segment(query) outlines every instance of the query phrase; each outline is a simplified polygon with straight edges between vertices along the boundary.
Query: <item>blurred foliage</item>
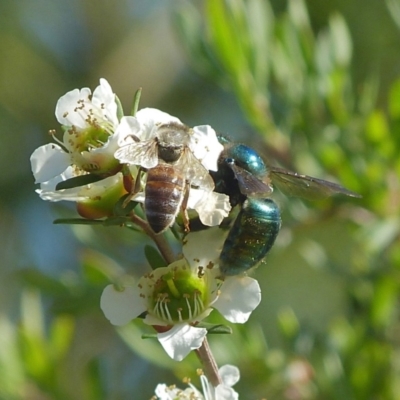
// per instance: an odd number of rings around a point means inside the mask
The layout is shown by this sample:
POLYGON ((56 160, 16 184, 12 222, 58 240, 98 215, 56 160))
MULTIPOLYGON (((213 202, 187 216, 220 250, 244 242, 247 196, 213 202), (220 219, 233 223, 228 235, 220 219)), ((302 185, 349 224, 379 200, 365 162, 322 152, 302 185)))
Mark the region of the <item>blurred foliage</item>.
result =
MULTIPOLYGON (((387 0, 374 6, 360 1, 352 2, 352 11, 341 1, 330 1, 323 18, 317 18, 324 2, 247 0, 210 0, 173 3, 128 2, 84 2, 0 2, 0 112, 2 140, 1 216, 2 282, 0 328, 3 345, 0 350, 0 399, 107 399, 150 398, 158 382, 177 383, 186 375, 194 379, 198 362, 193 354, 179 364, 171 361, 154 339, 141 339, 142 334, 150 332, 139 321, 114 331, 99 309, 101 290, 110 282, 137 277, 147 268, 143 249, 147 242, 135 231, 122 232, 117 227, 75 226, 53 241, 61 225, 50 226, 52 218, 73 218, 71 210, 57 204, 55 217, 42 210, 53 207, 33 198, 28 163, 29 154, 46 140, 45 132, 56 123, 52 115, 57 98, 74 87, 94 86, 101 75, 107 78, 124 104, 130 104, 135 89, 143 87, 141 106, 159 107, 189 123, 200 120, 260 148, 267 161, 298 172, 337 181, 364 196, 361 200, 337 198, 311 203, 273 193, 283 211, 283 229, 265 264, 254 273, 262 288, 263 301, 246 326, 232 326, 233 335, 210 335, 210 343, 219 364, 231 363, 240 367, 241 379, 236 388, 242 399, 397 399, 400 392, 399 334, 400 244, 400 53, 375 41, 380 34, 384 43, 398 44, 400 29, 400 0, 387 0), (386 14, 383 26, 365 17, 376 12, 377 19, 386 14), (377 68, 378 55, 384 60, 395 60, 377 68), (360 48, 368 49, 367 55, 360 55, 360 48), (382 32, 370 27, 385 26, 382 32)), ((154 265, 159 263, 151 247, 146 247, 146 255, 154 265)), ((213 323, 224 323, 215 312, 210 316, 213 323)))
MULTIPOLYGON (((337 313, 321 331, 309 329, 297 319, 292 309, 283 308, 277 317, 286 348, 283 354, 281 367, 288 371, 294 362, 300 376, 276 381, 271 376, 267 389, 271 398, 349 399, 396 398, 399 387, 399 367, 395 361, 397 352, 399 276, 399 247, 400 173, 397 113, 399 81, 393 82, 385 109, 376 108, 379 76, 373 75, 356 88, 351 77, 352 43, 345 19, 337 13, 331 15, 326 28, 314 34, 304 1, 289 0, 287 11, 277 17, 267 2, 257 0, 243 1, 210 0, 205 2, 205 18, 200 18, 197 10, 188 3, 180 11, 177 17, 188 55, 200 72, 233 91, 250 125, 264 138, 265 155, 272 155, 287 168, 319 174, 325 170, 338 177, 340 181, 363 195, 362 202, 349 201, 345 204, 333 201, 328 215, 324 205, 327 234, 317 234, 323 221, 291 199, 285 206, 298 220, 291 234, 291 247, 286 243, 266 263, 284 268, 290 260, 286 253, 297 250, 297 258, 305 258, 309 265, 319 268, 329 267, 332 274, 339 274, 345 296, 343 314, 337 313), (334 230, 333 223, 341 220, 339 229, 334 230), (343 252, 344 257, 338 259, 337 252, 343 252)), ((265 385, 253 391, 251 398, 265 395, 265 385)), ((266 270, 262 273, 266 280, 275 272, 266 270)), ((264 284, 263 293, 267 293, 269 285, 264 284)), ((265 378, 268 374, 268 365, 265 361, 265 378)), ((248 386, 244 392, 252 391, 248 386)))

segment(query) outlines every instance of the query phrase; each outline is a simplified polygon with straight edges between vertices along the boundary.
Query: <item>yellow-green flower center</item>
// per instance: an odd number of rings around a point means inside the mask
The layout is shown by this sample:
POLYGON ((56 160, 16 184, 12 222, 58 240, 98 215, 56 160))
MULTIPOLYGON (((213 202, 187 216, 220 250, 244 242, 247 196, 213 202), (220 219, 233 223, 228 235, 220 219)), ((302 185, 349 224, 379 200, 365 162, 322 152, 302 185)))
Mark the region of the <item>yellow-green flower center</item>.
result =
POLYGON ((100 147, 104 145, 107 141, 110 134, 106 129, 96 124, 92 124, 87 128, 78 132, 75 127, 71 127, 68 131, 69 134, 68 143, 71 149, 72 150, 77 152, 90 151, 91 149, 100 147))
POLYGON ((77 167, 87 172, 97 174, 106 174, 115 173, 119 166, 119 162, 115 159, 113 155, 103 151, 97 152, 92 151, 97 148, 101 148, 109 140, 109 136, 113 134, 113 126, 109 122, 104 120, 100 124, 96 118, 92 117, 88 117, 86 121, 89 125, 84 129, 78 129, 74 126, 69 127, 64 136, 64 145, 70 154, 73 162, 77 167))
POLYGON ((189 267, 183 266, 178 266, 173 268, 156 281, 153 292, 151 309, 157 317, 169 323, 174 323, 186 321, 191 321, 204 311, 205 307, 208 303, 208 296, 206 284, 203 276, 200 276, 192 272, 189 267))

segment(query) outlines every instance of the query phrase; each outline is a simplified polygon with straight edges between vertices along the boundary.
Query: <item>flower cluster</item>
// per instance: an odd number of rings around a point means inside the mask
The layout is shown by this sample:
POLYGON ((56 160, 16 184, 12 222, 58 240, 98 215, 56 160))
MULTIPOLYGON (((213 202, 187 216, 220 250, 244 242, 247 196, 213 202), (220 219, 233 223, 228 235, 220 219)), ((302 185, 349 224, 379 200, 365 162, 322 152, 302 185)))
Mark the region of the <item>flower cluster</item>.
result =
POLYGON ((62 140, 57 139, 54 131, 49 131, 57 143, 45 144, 34 151, 31 157, 31 164, 36 183, 40 183, 40 187, 37 191, 42 199, 53 201, 67 200, 77 202, 79 212, 86 218, 96 218, 108 215, 109 206, 125 193, 119 163, 114 156, 120 139, 129 135, 136 122, 133 117, 117 118, 117 106, 114 93, 106 80, 101 79, 100 84, 92 94, 89 88, 77 89, 69 92, 60 98, 56 107, 56 117, 64 131, 62 140), (88 184, 57 190, 57 184, 80 176, 93 175, 97 178, 88 184), (84 212, 87 205, 93 205, 89 209, 84 212))
POLYGON ((191 233, 187 235, 183 249, 183 258, 163 268, 159 268, 144 276, 138 281, 136 286, 128 286, 123 288, 110 285, 105 288, 101 300, 101 307, 106 317, 115 325, 123 325, 135 318, 145 314, 144 322, 155 327, 159 341, 169 356, 178 361, 182 360, 190 351, 200 347, 208 331, 204 328, 198 326, 199 322, 209 315, 212 309, 216 309, 229 321, 235 323, 245 323, 253 310, 257 307, 261 300, 261 292, 258 283, 255 279, 242 275, 228 277, 223 281, 219 279, 218 256, 225 238, 218 228, 213 228, 206 231, 191 233))
MULTIPOLYGON (((175 169, 183 174, 184 185, 183 192, 187 181, 190 187, 187 208, 196 210, 203 224, 211 226, 218 225, 230 212, 229 198, 225 195, 213 192, 214 185, 207 171, 217 169, 217 161, 223 147, 218 141, 215 131, 208 125, 188 128, 177 118, 156 109, 147 108, 138 111, 135 116, 127 116, 119 117, 120 112, 116 97, 107 81, 101 78, 100 85, 92 92, 87 88, 73 90, 61 97, 56 105, 56 117, 64 131, 62 140, 57 139, 54 130, 50 132, 56 142, 39 147, 31 156, 31 164, 36 183, 40 183, 39 195, 43 200, 57 201, 64 200, 77 202, 79 213, 86 218, 99 218, 112 215, 114 203, 122 196, 133 189, 124 183, 123 167, 127 167, 135 180, 139 169, 152 169, 162 162, 168 165, 168 160, 163 161, 160 155, 160 140, 176 143, 180 146, 177 161, 172 163, 175 169), (62 181, 71 181, 71 187, 58 186, 62 181), (185 127, 184 135, 175 127, 185 127), (71 178, 82 177, 75 183, 71 178), (161 132, 165 138, 161 139, 161 132)), ((145 202, 144 194, 140 184, 133 200, 145 202)), ((184 196, 176 206, 178 212, 184 196)))
POLYGON ((207 379, 204 374, 200 373, 200 380, 202 385, 203 393, 200 392, 192 383, 188 383, 189 387, 184 390, 179 389, 175 386, 168 386, 165 384, 160 384, 156 387, 154 400, 236 400, 239 398, 237 392, 232 387, 240 380, 240 373, 238 368, 232 365, 224 365, 219 370, 219 374, 223 383, 214 388, 207 379))
MULTIPOLYGON (((62 139, 57 139, 55 130, 50 132, 55 142, 39 147, 31 156, 32 172, 40 187, 37 191, 43 200, 76 202, 78 214, 87 219, 112 218, 116 216, 116 204, 120 202, 128 211, 123 215, 133 223, 143 222, 147 228, 143 230, 157 242, 158 235, 173 225, 181 214, 185 231, 181 234, 182 248, 180 256, 167 260, 169 265, 157 268, 140 278, 135 285, 111 284, 105 288, 101 297, 101 309, 113 325, 123 325, 138 317, 155 329, 159 342, 171 358, 180 362, 190 351, 201 348, 207 333, 203 320, 215 309, 231 323, 245 323, 261 299, 261 291, 257 281, 244 274, 225 276, 219 268, 220 256, 226 237, 226 231, 218 227, 230 213, 231 201, 228 195, 215 191, 215 178, 211 173, 218 173, 220 156, 224 149, 214 129, 208 125, 188 127, 177 118, 159 110, 150 108, 134 110, 134 115, 124 116, 119 101, 106 80, 102 79, 93 93, 87 88, 73 90, 61 97, 56 105, 56 117, 63 130, 62 139), (188 234, 190 218, 197 216, 202 225, 210 228, 188 234), (130 201, 144 204, 138 213, 127 206, 130 201)), ((237 399, 230 383, 217 388, 210 388, 204 377, 203 387, 206 399, 237 399)), ((168 389, 157 389, 157 395, 167 399, 168 389)))

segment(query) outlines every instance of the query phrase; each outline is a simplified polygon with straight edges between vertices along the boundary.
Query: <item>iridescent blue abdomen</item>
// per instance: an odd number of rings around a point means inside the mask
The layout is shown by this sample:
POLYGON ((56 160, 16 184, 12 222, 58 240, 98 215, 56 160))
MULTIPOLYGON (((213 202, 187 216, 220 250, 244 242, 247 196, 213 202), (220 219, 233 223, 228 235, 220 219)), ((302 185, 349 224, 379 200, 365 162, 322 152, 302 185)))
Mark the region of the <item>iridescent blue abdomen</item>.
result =
POLYGON ((281 227, 281 221, 280 210, 273 200, 266 198, 247 198, 243 204, 241 209, 232 227, 224 244, 220 257, 220 268, 223 275, 227 276, 240 274, 255 266, 262 260, 273 245, 281 227))

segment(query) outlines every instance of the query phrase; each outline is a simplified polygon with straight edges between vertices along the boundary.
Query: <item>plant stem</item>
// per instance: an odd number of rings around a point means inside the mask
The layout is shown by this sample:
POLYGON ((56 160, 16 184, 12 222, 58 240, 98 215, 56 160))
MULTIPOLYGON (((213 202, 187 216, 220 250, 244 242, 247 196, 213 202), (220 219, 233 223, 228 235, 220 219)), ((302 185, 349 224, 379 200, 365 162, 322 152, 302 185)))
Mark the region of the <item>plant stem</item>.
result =
POLYGON ((164 236, 165 235, 159 234, 155 234, 146 221, 134 214, 132 214, 131 217, 132 222, 133 222, 142 228, 145 233, 153 240, 161 254, 167 263, 170 264, 175 261, 176 261, 176 257, 164 236))
POLYGON ((201 347, 195 351, 204 368, 204 372, 211 384, 215 387, 222 383, 222 381, 218 371, 218 367, 206 337, 205 336, 203 343, 201 347))

